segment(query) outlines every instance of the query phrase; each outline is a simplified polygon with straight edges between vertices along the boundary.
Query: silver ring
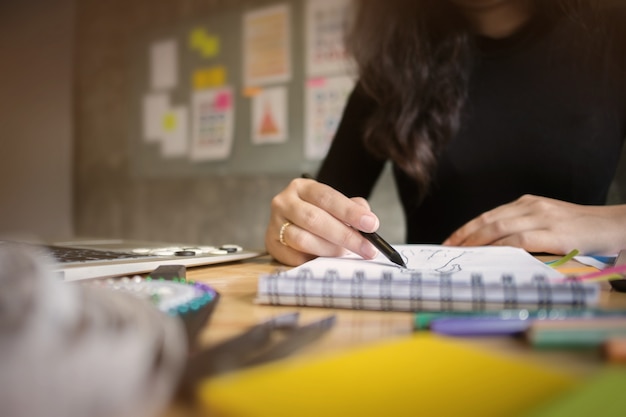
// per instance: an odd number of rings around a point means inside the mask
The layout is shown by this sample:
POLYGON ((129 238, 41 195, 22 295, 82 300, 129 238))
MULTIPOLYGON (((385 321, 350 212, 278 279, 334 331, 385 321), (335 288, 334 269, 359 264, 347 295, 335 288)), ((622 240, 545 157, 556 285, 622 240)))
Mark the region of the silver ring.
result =
POLYGON ((288 246, 284 239, 284 237, 285 231, 288 226, 292 224, 291 222, 287 221, 286 222, 282 224, 279 233, 279 240, 282 245, 287 246, 288 246))

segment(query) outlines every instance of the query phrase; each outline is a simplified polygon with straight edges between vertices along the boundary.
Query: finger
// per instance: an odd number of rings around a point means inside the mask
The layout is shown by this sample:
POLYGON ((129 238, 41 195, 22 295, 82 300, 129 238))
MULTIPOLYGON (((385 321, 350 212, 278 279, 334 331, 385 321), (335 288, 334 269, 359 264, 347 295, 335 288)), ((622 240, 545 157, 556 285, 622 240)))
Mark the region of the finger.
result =
MULTIPOLYGON (((280 242, 280 230, 285 222, 284 220, 277 216, 272 216, 266 230, 265 239, 265 245, 266 249, 272 256, 276 260, 286 265, 297 266, 312 259, 317 255, 304 251, 298 251, 280 242)), ((284 234, 287 233, 289 226, 284 229, 284 234)), ((283 236, 283 241, 286 241, 286 236, 283 236)))
POLYGON ((304 203, 297 212, 293 214, 293 223, 297 227, 289 231, 290 243, 292 247, 322 256, 335 256, 339 253, 344 254, 346 249, 368 259, 374 258, 378 252, 375 247, 356 230, 333 216, 329 213, 311 204, 304 203))
POLYGON ((523 236, 524 233, 535 231, 546 230, 551 226, 545 222, 545 217, 540 215, 535 215, 531 213, 525 215, 508 217, 499 219, 487 224, 466 237, 460 246, 473 246, 490 245, 496 242, 511 236, 523 236))
POLYGON ((501 239, 492 242, 492 245, 499 246, 511 246, 520 248, 530 252, 539 253, 566 254, 571 250, 568 240, 548 229, 536 229, 530 231, 509 235, 501 239))
POLYGON ((373 245, 352 228, 347 225, 345 219, 338 219, 323 208, 333 204, 337 206, 344 206, 347 212, 369 214, 375 221, 375 228, 378 228, 378 220, 369 209, 367 202, 363 199, 357 199, 353 201, 330 187, 309 179, 294 179, 287 188, 272 200, 272 216, 266 236, 267 240, 266 245, 274 249, 282 252, 275 242, 279 241, 280 228, 287 219, 299 228, 296 232, 289 231, 288 235, 291 239, 290 246, 300 251, 319 256, 336 256, 345 252, 344 248, 360 255, 368 259, 375 257, 377 252, 373 245))
MULTIPOLYGON (((495 223, 497 225, 490 232, 492 241, 505 236, 496 236, 497 233, 501 233, 507 228, 506 223, 502 224, 505 220, 526 215, 529 213, 528 205, 529 203, 527 198, 522 197, 514 202, 502 205, 483 213, 477 217, 471 220, 451 234, 443 243, 443 245, 456 246, 460 246, 479 245, 478 241, 483 242, 490 239, 485 236, 477 239, 477 235, 487 227, 495 223)), ((488 243, 479 243, 483 245, 488 243)))
POLYGON ((357 204, 371 211, 371 209, 368 201, 365 199, 361 197, 354 197, 350 199, 357 204))
POLYGON ((331 257, 344 255, 347 251, 342 247, 332 243, 306 230, 301 228, 295 224, 291 224, 284 229, 283 238, 284 246, 286 246, 293 250, 300 252, 306 252, 320 256, 326 256, 331 257))
POLYGON ((375 214, 371 212, 369 206, 364 199, 351 199, 329 186, 317 182, 312 186, 299 188, 299 195, 302 200, 322 209, 341 222, 349 225, 359 230, 366 232, 375 232, 379 226, 379 221, 375 214))

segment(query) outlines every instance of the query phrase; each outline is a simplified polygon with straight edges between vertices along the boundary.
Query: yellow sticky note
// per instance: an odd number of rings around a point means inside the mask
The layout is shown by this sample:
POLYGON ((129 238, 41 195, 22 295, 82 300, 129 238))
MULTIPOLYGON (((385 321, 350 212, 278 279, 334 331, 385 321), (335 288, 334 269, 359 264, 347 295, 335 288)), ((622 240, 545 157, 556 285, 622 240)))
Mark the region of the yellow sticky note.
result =
POLYGON ((554 370, 527 361, 485 352, 479 348, 426 333, 419 333, 412 336, 369 346, 337 355, 305 360, 286 360, 207 380, 199 386, 198 397, 206 412, 211 415, 235 417, 287 416, 312 417, 377 416, 411 417, 419 416, 458 417, 496 417, 516 415, 575 387, 579 381, 571 374, 554 370))
POLYGON ((167 112, 163 117, 162 123, 164 131, 169 132, 171 132, 175 130, 177 125, 176 115, 171 112, 167 112))
POLYGON ((205 58, 211 58, 216 56, 219 54, 220 46, 220 41, 219 37, 208 34, 203 28, 194 28, 189 35, 189 48, 197 51, 205 58))
POLYGON ((193 75, 193 86, 195 90, 211 88, 222 86, 226 83, 226 69, 222 66, 216 66, 214 67, 196 70, 193 75))
POLYGON ((210 58, 219 55, 220 45, 219 38, 215 36, 208 36, 204 38, 204 39, 200 49, 202 56, 206 58, 210 58))
POLYGON ((204 39, 207 35, 205 30, 202 28, 195 28, 190 32, 189 37, 189 47, 190 49, 194 49, 199 48, 202 44, 204 39))

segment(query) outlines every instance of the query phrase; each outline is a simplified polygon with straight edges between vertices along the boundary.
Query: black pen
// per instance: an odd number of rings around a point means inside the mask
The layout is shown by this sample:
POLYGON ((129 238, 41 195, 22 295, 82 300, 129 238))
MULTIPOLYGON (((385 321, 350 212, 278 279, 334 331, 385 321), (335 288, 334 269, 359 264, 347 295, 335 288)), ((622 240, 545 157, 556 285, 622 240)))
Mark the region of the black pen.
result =
MULTIPOLYGON (((376 233, 369 233, 361 231, 357 229, 359 233, 376 247, 384 256, 392 262, 404 268, 407 268, 407 266, 400 254, 387 242, 379 235, 376 233)), ((314 179, 311 175, 306 173, 302 174, 302 178, 314 179)))
POLYGON ((369 241, 386 257, 391 261, 400 266, 407 269, 407 266, 400 254, 387 242, 379 235, 376 233, 367 233, 359 230, 359 233, 369 241))

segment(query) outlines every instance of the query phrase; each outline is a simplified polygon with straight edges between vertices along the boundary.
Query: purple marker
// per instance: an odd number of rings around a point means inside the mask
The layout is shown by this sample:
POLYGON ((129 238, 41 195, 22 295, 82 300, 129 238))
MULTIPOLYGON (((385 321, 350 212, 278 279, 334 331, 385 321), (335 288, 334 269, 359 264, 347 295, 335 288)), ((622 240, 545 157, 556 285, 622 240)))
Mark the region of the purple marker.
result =
POLYGON ((446 316, 435 318, 428 324, 431 331, 441 334, 457 336, 503 336, 516 334, 526 331, 535 320, 542 321, 566 321, 570 319, 586 319, 612 317, 621 317, 626 318, 626 310, 578 309, 567 310, 561 309, 544 309, 535 311, 521 310, 504 310, 496 313, 484 312, 474 312, 464 316, 446 316))
POLYGON ((430 330, 436 333, 455 336, 496 336, 511 335, 523 332, 528 329, 533 320, 530 318, 523 319, 515 318, 506 319, 490 317, 471 317, 457 318, 451 317, 449 318, 442 318, 434 320, 430 323, 430 330))

